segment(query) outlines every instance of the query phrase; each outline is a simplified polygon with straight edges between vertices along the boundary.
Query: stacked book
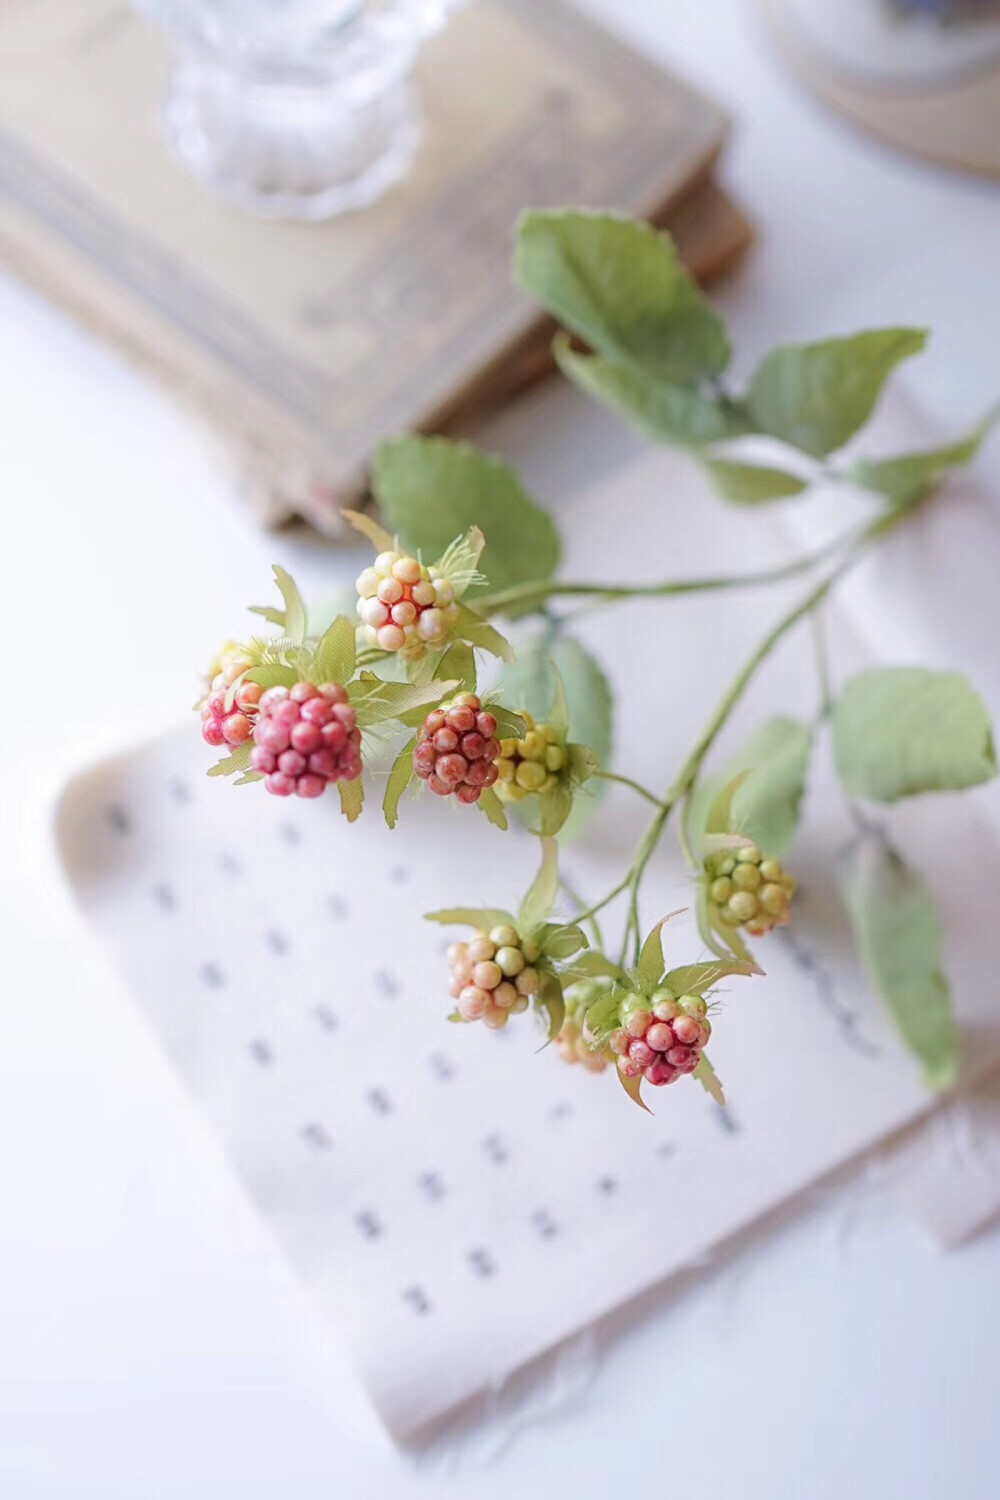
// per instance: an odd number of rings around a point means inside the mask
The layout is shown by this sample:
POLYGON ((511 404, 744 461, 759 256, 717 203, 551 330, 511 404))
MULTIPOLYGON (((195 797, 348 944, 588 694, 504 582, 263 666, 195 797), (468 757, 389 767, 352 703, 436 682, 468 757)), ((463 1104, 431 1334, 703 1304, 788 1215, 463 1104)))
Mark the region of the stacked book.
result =
POLYGON ((333 535, 342 505, 363 491, 367 457, 377 439, 400 430, 467 431, 479 414, 546 370, 549 329, 510 283, 511 230, 522 208, 572 204, 641 213, 671 229, 695 275, 707 281, 731 264, 749 244, 749 226, 712 179, 728 124, 712 103, 620 44, 560 0, 481 0, 467 9, 428 48, 420 62, 427 121, 418 159, 408 178, 372 209, 317 225, 255 220, 213 198, 176 166, 158 133, 157 115, 170 61, 163 36, 124 0, 34 0, 0 12, 0 258, 160 375, 233 443, 249 498, 269 524, 299 513, 333 535))

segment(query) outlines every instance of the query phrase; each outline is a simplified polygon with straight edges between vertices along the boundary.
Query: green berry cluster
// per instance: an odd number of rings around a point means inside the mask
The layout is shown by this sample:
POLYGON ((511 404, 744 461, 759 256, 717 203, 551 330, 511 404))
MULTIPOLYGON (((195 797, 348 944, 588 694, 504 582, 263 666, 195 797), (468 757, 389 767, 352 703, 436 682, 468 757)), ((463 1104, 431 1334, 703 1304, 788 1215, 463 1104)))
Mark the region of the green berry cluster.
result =
POLYGON ((537 725, 529 714, 522 711, 521 715, 526 725, 526 732, 522 738, 506 738, 501 741, 500 757, 497 762, 498 777, 496 790, 501 799, 508 802, 520 801, 531 794, 544 795, 554 789, 560 773, 566 765, 566 751, 555 728, 548 724, 537 725))
POLYGON ((743 928, 753 936, 762 936, 777 926, 787 925, 791 916, 791 901, 796 889, 795 882, 778 861, 765 857, 757 846, 753 844, 712 856, 704 861, 709 900, 716 919, 725 926, 743 928))

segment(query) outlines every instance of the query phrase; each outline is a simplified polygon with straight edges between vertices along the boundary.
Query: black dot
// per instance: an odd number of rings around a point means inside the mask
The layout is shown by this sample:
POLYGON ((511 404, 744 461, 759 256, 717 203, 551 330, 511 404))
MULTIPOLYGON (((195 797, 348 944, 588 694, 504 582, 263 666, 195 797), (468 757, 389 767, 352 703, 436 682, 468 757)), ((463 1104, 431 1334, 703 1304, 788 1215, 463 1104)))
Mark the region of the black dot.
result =
POLYGON ((109 807, 106 811, 106 819, 113 830, 120 835, 125 835, 131 833, 133 824, 130 815, 121 805, 116 804, 109 807))
POLYGON ((203 984, 210 988, 223 988, 226 983, 225 975, 219 964, 213 961, 203 963, 199 971, 199 976, 203 984))
POLYGON ((467 1253, 467 1260, 474 1274, 482 1279, 487 1279, 497 1274, 498 1268, 495 1260, 489 1251, 481 1247, 477 1247, 467 1253))
POLYGON ((318 1122, 310 1122, 301 1128, 301 1135, 305 1143, 312 1148, 321 1151, 329 1150, 332 1145, 332 1140, 324 1126, 318 1122))

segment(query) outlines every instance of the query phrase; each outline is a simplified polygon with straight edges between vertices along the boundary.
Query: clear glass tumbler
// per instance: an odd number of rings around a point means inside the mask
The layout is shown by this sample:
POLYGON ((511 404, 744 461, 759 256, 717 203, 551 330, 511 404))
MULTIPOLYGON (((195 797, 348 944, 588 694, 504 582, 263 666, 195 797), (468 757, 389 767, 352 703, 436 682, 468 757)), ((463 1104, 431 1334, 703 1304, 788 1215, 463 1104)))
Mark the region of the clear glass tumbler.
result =
POLYGON ((172 152, 195 177, 240 207, 265 216, 317 220, 372 203, 409 168, 419 139, 422 113, 411 74, 422 42, 467 0, 135 0, 137 8, 162 23, 172 33, 178 53, 162 112, 172 152))

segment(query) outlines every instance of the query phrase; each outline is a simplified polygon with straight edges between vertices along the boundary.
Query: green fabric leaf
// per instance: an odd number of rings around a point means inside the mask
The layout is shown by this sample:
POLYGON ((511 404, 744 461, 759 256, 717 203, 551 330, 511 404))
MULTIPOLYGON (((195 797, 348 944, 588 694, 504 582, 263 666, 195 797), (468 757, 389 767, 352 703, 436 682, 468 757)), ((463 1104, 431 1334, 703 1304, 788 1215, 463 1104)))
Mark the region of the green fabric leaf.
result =
POLYGON ((250 612, 262 617, 270 623, 284 630, 285 622, 285 612, 271 606, 255 606, 248 606, 250 612))
POLYGON ((668 972, 663 979, 663 984, 679 996, 687 994, 703 996, 723 979, 732 976, 746 977, 759 972, 752 963, 746 961, 721 959, 715 962, 707 962, 678 967, 668 972))
POLYGON ((233 784, 235 786, 240 786, 253 783, 264 779, 264 773, 250 770, 245 772, 236 779, 233 784))
POLYGON ((860 486, 884 494, 894 507, 904 507, 927 495, 949 471, 966 466, 975 458, 984 440, 1000 418, 1000 406, 990 413, 964 438, 955 443, 929 450, 877 461, 861 459, 849 470, 849 477, 860 486))
POLYGON ((275 581, 282 596, 285 605, 284 624, 285 637, 294 642, 300 642, 305 639, 307 632, 307 616, 305 606, 295 583, 287 571, 275 564, 273 570, 275 581))
POLYGON ((394 828, 397 822, 400 799, 414 777, 413 760, 413 753, 418 737, 414 736, 408 740, 395 759, 389 775, 383 800, 383 810, 386 822, 390 829, 394 828))
POLYGON ((511 913, 501 909, 449 908, 426 914, 425 920, 447 925, 467 925, 479 931, 488 931, 497 926, 516 926, 515 919, 511 913))
POLYGON ((396 539, 384 528, 377 523, 370 515, 345 508, 341 513, 351 526, 371 543, 377 554, 396 550, 396 539))
MULTIPOLYGON (((404 543, 427 560, 439 559, 456 537, 478 525, 487 539, 480 563, 491 591, 501 590, 531 579, 548 579, 554 572, 560 557, 559 535, 550 516, 527 494, 511 466, 467 444, 436 437, 407 436, 379 445, 372 466, 372 484, 379 506, 404 543)), ((482 592, 486 585, 474 585, 466 597, 482 592)))
POLYGON ((641 949, 636 972, 636 976, 643 992, 648 995, 658 986, 664 971, 664 962, 662 946, 662 921, 654 927, 647 937, 641 949))
POLYGON ((266 689, 273 686, 280 686, 291 687, 300 679, 293 666, 280 664, 266 664, 246 671, 244 680, 255 683, 266 689))
POLYGON ((701 462, 718 494, 730 502, 742 505, 753 506, 801 495, 809 486, 808 481, 786 471, 770 467, 732 461, 725 459, 704 457, 701 462))
POLYGON ((340 799, 342 811, 350 823, 356 821, 361 814, 363 806, 364 795, 363 780, 359 777, 355 780, 338 782, 337 787, 340 799))
POLYGON ((641 1097, 642 1076, 634 1078, 627 1078, 616 1066, 614 1072, 621 1085, 631 1100, 643 1110, 648 1113, 652 1112, 641 1097))
POLYGON ((585 783, 600 770, 600 763, 592 748, 571 742, 566 748, 572 778, 579 783, 585 783))
POLYGON ((522 935, 529 935, 546 920, 555 904, 559 889, 558 846, 555 839, 543 839, 541 864, 537 876, 525 896, 520 909, 517 926, 522 935))
POLYGON ((847 682, 833 711, 833 738, 836 766, 843 785, 852 794, 883 802, 930 791, 958 790, 990 780, 996 773, 996 756, 989 715, 981 699, 962 674, 917 668, 882 668, 861 673, 847 682))
POLYGON ((767 857, 780 860, 792 845, 798 828, 799 814, 813 742, 813 730, 810 725, 788 718, 777 717, 771 720, 749 739, 730 764, 736 774, 743 770, 749 772, 734 788, 730 801, 729 828, 753 841, 767 857))
POLYGON ((228 776, 238 772, 245 772, 249 767, 251 754, 253 746, 250 740, 236 747, 232 751, 210 767, 207 772, 209 777, 228 776))
POLYGON ((706 1054, 702 1052, 698 1065, 692 1076, 699 1081, 704 1089, 720 1107, 725 1107, 725 1095, 721 1084, 706 1054))
POLYGON ((588 940, 581 927, 575 924, 545 923, 539 933, 538 939, 541 943, 543 954, 557 961, 563 961, 571 958, 581 950, 588 947, 588 940))
POLYGON ((362 672, 356 680, 347 685, 350 701, 356 712, 359 726, 366 727, 408 714, 424 705, 436 703, 454 689, 455 683, 434 680, 426 684, 418 684, 384 681, 371 672, 362 672))
MULTIPOLYGON (((565 825, 573 809, 573 790, 565 781, 559 781, 551 790, 541 797, 530 798, 516 806, 524 807, 537 803, 537 826, 532 826, 532 831, 537 833, 542 837, 555 837, 565 825)), ((534 818, 528 818, 534 825, 534 818)))
POLYGON ((614 963, 604 955, 592 949, 577 956, 564 972, 564 978, 581 978, 604 977, 622 981, 626 980, 626 974, 620 965, 614 963))
POLYGON ((596 355, 588 356, 573 351, 565 340, 557 340, 553 350, 562 373, 588 395, 624 418, 642 435, 654 441, 693 449, 744 434, 751 429, 737 407, 687 386, 655 380, 628 367, 596 355))
POLYGON ((475 805, 487 818, 492 825, 503 831, 507 831, 509 825, 503 803, 492 788, 484 787, 475 805))
POLYGON ((496 737, 501 739, 512 738, 518 739, 523 738, 527 731, 527 724, 522 716, 498 704, 487 704, 488 710, 493 714, 497 721, 496 737))
POLYGON ((719 374, 727 365, 731 351, 722 320, 686 270, 670 237, 643 222, 604 213, 559 211, 525 213, 518 226, 514 276, 519 286, 597 352, 659 379, 695 380, 719 374))
POLYGON ((923 350, 928 335, 922 329, 888 328, 811 344, 782 346, 770 352, 759 365, 750 382, 745 403, 756 430, 773 436, 819 458, 843 446, 871 415, 886 378, 900 361, 923 350))
POLYGON ((539 1009, 544 1012, 547 1020, 547 1038, 549 1042, 554 1041, 563 1024, 566 1008, 561 986, 557 978, 550 974, 544 978, 537 1002, 539 1009))
POLYGON ((455 681, 457 692, 475 693, 477 688, 477 678, 474 653, 470 645, 463 641, 454 641, 445 651, 434 672, 435 678, 455 681))
POLYGON ((590 652, 573 636, 563 635, 552 647, 550 655, 565 689, 569 720, 569 732, 573 741, 590 749, 596 757, 599 764, 607 764, 611 761, 613 705, 612 691, 602 668, 590 652))
POLYGON ((920 878, 876 835, 865 836, 848 855, 842 873, 844 896, 860 954, 873 985, 886 1006, 907 1046, 922 1061, 925 1081, 932 1088, 948 1088, 956 1079, 959 1057, 959 1041, 948 984, 941 968, 939 920, 932 899, 920 878))
POLYGON ((321 639, 313 655, 311 666, 316 686, 328 683, 347 684, 354 674, 356 651, 356 624, 342 615, 332 623, 321 639))
POLYGON ((476 648, 483 650, 506 662, 512 662, 514 658, 513 648, 505 637, 483 618, 463 605, 459 605, 459 620, 455 630, 456 635, 476 648))

